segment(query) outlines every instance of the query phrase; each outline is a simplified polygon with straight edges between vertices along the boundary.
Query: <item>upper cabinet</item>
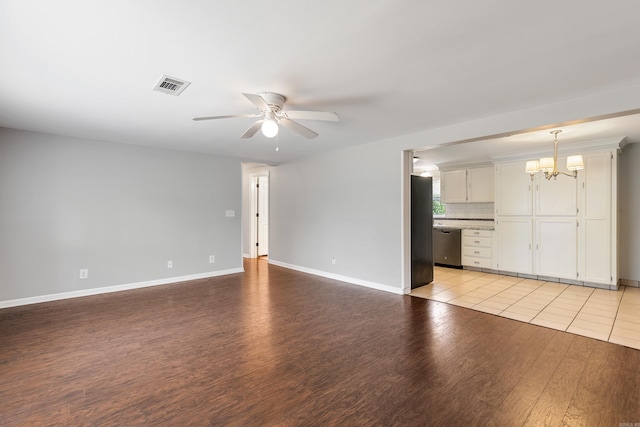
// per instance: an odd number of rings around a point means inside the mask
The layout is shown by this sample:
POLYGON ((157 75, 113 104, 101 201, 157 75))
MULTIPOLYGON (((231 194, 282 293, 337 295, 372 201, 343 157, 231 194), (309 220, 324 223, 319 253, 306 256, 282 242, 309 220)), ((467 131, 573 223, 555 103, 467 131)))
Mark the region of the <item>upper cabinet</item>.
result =
MULTIPOLYGON (((574 216, 578 214, 577 187, 577 180, 561 175, 555 179, 547 180, 542 178, 535 180, 535 213, 539 216, 574 216)), ((566 157, 558 157, 558 164, 562 165, 566 164, 566 157)), ((567 172, 565 169, 561 171, 567 172)))
POLYGON ((458 170, 442 171, 440 176, 441 178, 441 202, 446 203, 467 203, 467 186, 466 169, 458 170))
POLYGON ((496 165, 496 203, 495 207, 497 215, 508 216, 529 216, 533 214, 532 197, 532 182, 529 175, 525 173, 525 161, 520 161, 500 164, 496 165))
POLYGON ((482 203, 494 201, 494 170, 493 166, 483 167, 445 171, 441 171, 441 201, 444 203, 482 203))
POLYGON ((474 203, 479 203, 494 202, 494 191, 495 187, 494 182, 494 166, 487 166, 489 167, 473 168, 467 169, 467 202, 474 203))
POLYGON ((563 176, 556 179, 547 180, 538 176, 533 182, 529 175, 525 173, 525 161, 519 161, 496 165, 496 214, 500 216, 529 216, 533 215, 540 216, 577 216, 578 203, 577 198, 577 180, 563 176))

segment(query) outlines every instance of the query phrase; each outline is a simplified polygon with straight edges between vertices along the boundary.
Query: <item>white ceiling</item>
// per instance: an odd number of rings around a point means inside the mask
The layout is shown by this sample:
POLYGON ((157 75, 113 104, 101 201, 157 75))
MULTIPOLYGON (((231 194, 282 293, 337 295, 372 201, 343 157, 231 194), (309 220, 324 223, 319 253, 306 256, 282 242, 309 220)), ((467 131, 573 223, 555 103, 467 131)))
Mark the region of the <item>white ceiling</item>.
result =
POLYGON ((380 1, 372 0, 172 1, 0 0, 0 126, 110 141, 219 154, 249 160, 276 163, 315 153, 364 143, 637 83, 640 78, 639 2, 629 0, 587 1, 582 0, 517 2, 505 0, 380 1), (276 151, 276 142, 259 134, 246 141, 238 138, 253 122, 250 118, 194 122, 194 116, 252 113, 256 110, 240 93, 277 92, 288 97, 288 108, 338 112, 340 123, 300 121, 321 135, 309 141, 283 128, 276 151), (179 98, 150 91, 162 74, 193 82, 179 98))
POLYGON ((558 135, 559 151, 566 150, 574 154, 581 154, 581 146, 587 147, 590 143, 619 141, 623 139, 625 143, 635 143, 640 142, 640 114, 632 114, 616 117, 569 125, 547 126, 543 129, 529 131, 521 133, 463 142, 456 142, 423 150, 416 150, 413 155, 419 159, 413 165, 415 173, 429 172, 431 176, 438 177, 437 169, 449 169, 458 165, 469 165, 487 163, 503 159, 522 157, 531 154, 531 159, 537 158, 536 154, 552 155, 553 151, 553 144, 554 136, 550 134, 550 130, 562 130, 558 135))

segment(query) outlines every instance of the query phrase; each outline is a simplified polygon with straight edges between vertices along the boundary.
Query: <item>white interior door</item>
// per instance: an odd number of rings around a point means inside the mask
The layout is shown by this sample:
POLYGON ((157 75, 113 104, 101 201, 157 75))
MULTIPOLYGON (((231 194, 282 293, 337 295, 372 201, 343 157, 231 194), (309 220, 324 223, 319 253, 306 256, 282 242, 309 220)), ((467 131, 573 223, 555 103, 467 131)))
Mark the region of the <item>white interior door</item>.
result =
POLYGON ((256 197, 256 223, 257 237, 256 241, 257 245, 257 256, 264 256, 268 255, 269 205, 269 184, 268 175, 259 175, 257 180, 256 197))

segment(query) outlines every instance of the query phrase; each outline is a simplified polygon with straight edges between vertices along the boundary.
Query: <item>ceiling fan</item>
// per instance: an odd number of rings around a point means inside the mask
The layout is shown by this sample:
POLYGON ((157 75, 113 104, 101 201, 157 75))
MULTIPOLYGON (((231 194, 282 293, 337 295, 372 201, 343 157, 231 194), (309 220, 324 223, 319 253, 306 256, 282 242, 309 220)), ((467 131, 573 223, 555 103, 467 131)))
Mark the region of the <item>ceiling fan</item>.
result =
POLYGON ((280 125, 293 131, 309 139, 316 137, 319 134, 291 119, 311 120, 334 121, 339 121, 337 114, 333 112, 299 111, 289 110, 281 110, 287 98, 277 93, 263 92, 264 93, 254 94, 243 93, 243 95, 257 107, 260 111, 259 113, 249 114, 230 115, 199 117, 193 118, 194 121, 244 117, 254 117, 259 118, 245 133, 241 135, 241 138, 251 138, 260 128, 264 135, 270 138, 277 135, 280 125))

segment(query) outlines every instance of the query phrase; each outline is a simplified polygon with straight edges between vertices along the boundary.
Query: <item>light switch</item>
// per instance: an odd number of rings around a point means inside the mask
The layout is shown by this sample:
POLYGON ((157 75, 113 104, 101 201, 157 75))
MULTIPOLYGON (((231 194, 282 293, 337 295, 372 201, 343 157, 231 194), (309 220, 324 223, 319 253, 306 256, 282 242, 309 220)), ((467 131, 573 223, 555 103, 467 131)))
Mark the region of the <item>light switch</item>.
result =
POLYGON ((235 211, 233 210, 226 210, 226 217, 235 217, 235 211))

